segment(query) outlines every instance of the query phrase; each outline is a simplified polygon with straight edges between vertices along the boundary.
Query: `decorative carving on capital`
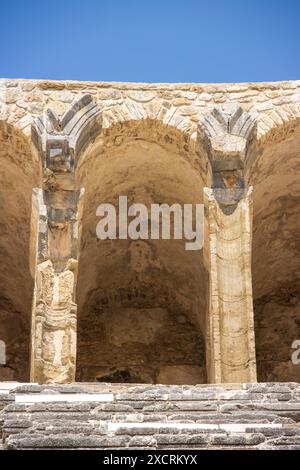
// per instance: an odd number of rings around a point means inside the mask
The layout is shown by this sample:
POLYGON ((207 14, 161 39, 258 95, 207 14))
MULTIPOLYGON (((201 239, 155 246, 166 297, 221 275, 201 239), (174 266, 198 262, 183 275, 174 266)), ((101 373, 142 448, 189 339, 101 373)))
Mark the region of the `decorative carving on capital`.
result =
POLYGON ((198 126, 198 138, 200 150, 207 156, 211 164, 212 188, 216 199, 222 211, 228 215, 233 213, 244 194, 244 169, 246 160, 256 153, 256 137, 257 133, 256 116, 245 111, 238 104, 226 104, 226 105, 215 107, 206 115, 202 119, 198 126))
POLYGON ((89 94, 86 94, 73 104, 73 106, 60 119, 53 110, 49 109, 34 121, 31 128, 32 140, 42 158, 44 165, 48 172, 59 173, 72 173, 80 155, 101 130, 102 124, 102 116, 100 110, 89 94))
POLYGON ((256 121, 256 116, 245 111, 238 104, 226 104, 226 105, 215 107, 207 114, 202 119, 198 125, 198 138, 200 147, 206 152, 211 163, 213 171, 227 171, 238 170, 243 168, 246 156, 252 143, 256 141, 257 128, 256 121))

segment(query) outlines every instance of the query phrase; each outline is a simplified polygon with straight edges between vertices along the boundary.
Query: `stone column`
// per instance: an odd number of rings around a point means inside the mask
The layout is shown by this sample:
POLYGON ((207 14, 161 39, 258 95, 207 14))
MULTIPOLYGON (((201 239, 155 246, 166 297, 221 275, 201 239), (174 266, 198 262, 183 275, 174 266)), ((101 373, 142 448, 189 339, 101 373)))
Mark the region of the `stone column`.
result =
POLYGON ((252 205, 252 188, 245 188, 243 172, 245 160, 255 151, 255 140, 256 128, 254 119, 240 108, 231 106, 224 108, 214 109, 202 122, 199 129, 200 146, 203 152, 206 152, 211 163, 212 175, 212 188, 204 188, 204 196, 207 230, 205 245, 205 258, 210 276, 210 294, 207 324, 207 365, 209 381, 215 383, 256 382, 256 364, 251 271, 252 205))
POLYGON ((251 277, 251 255, 252 189, 245 190, 241 196, 236 206, 232 212, 226 213, 218 201, 214 189, 205 188, 205 203, 209 233, 208 247, 209 253, 210 293, 209 317, 207 334, 209 346, 207 351, 208 373, 211 382, 251 382, 256 381, 256 369, 251 277))
POLYGON ((68 383, 74 381, 76 369, 76 339, 77 307, 75 298, 78 262, 80 225, 84 189, 76 189, 75 176, 76 163, 80 154, 101 128, 99 111, 89 95, 84 95, 64 116, 61 120, 50 110, 33 124, 32 131, 33 141, 39 151, 43 164, 44 174, 43 187, 33 190, 33 199, 32 220, 36 225, 37 261, 35 273, 35 288, 32 315, 31 380, 41 383, 68 383))

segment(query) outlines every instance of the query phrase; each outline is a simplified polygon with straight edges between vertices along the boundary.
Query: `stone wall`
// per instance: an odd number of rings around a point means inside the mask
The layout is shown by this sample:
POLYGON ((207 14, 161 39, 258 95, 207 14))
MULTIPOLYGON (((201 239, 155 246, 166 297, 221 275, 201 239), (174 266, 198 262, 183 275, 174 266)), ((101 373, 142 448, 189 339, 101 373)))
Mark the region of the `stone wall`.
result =
MULTIPOLYGON (((31 189, 38 187, 53 191, 53 172, 46 172, 41 150, 32 137, 32 124, 42 114, 53 123, 52 135, 62 135, 65 123, 75 121, 78 143, 65 158, 75 158, 69 181, 59 180, 59 191, 85 189, 79 249, 79 265, 76 296, 71 301, 70 310, 77 302, 77 379, 82 380, 97 380, 176 383, 206 383, 209 365, 207 349, 223 335, 226 344, 226 330, 234 321, 225 322, 217 336, 209 338, 209 321, 212 260, 206 252, 186 252, 181 241, 134 241, 97 242, 95 234, 95 208, 99 202, 114 202, 121 193, 129 195, 130 201, 148 204, 152 202, 203 202, 203 190, 216 184, 253 185, 252 267, 256 356, 259 380, 300 380, 300 370, 290 362, 292 340, 300 339, 299 294, 299 208, 300 196, 299 160, 300 154, 300 81, 234 84, 141 84, 21 80, 1 79, 0 84, 1 188, 0 192, 1 214, 0 259, 2 268, 0 279, 0 339, 5 341, 7 349, 7 365, 0 367, 0 378, 25 380, 29 378, 29 363, 31 308, 36 271, 37 222, 31 212, 31 189), (102 121, 98 131, 85 126, 82 116, 91 117, 96 108, 102 121), (217 167, 219 158, 231 163, 222 173, 217 167), (221 119, 230 119, 232 130, 222 129, 221 119), (248 137, 243 131, 249 122, 255 123, 248 137), (236 151, 244 138, 243 149, 236 151), (229 149, 228 141, 237 146, 229 149), (211 124, 216 136, 211 134, 211 124)), ((237 334, 250 335, 252 314, 251 273, 247 267, 247 288, 239 306, 235 310, 237 334), (239 321, 245 313, 248 320, 239 321)), ((217 268, 225 271, 229 259, 243 275, 237 245, 233 255, 217 268)), ((244 361, 249 363, 248 350, 238 347, 236 353, 228 352, 228 358, 246 354, 244 361)), ((56 265, 58 261, 54 244, 49 256, 56 265)), ((48 307, 54 316, 62 304, 54 307, 52 299, 48 307)), ((222 292, 227 289, 227 275, 218 288, 222 292)), ((246 265, 249 239, 242 250, 246 265)), ((74 290, 78 268, 66 269, 74 275, 74 290)), ((50 364, 56 353, 51 349, 47 352, 50 364)), ((41 143, 49 137, 42 131, 41 143)), ((62 260, 69 256, 68 248, 62 260)), ((219 302, 219 310, 226 307, 219 302)))

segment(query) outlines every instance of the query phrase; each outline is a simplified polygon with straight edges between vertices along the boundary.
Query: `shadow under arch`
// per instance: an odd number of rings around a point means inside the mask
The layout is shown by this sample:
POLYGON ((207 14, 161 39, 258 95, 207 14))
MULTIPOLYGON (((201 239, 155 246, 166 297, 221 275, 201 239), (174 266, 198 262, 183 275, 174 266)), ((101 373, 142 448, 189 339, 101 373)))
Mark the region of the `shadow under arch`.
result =
POLYGON ((285 123, 275 125, 258 141, 257 158, 247 170, 247 182, 253 186, 253 230, 252 267, 254 310, 257 365, 258 381, 300 381, 300 367, 293 364, 291 358, 293 350, 291 348, 293 340, 300 338, 300 222, 299 214, 300 200, 300 118, 292 118, 285 123))
POLYGON ((34 284, 34 271, 36 251, 35 241, 31 234, 33 229, 31 217, 32 201, 32 188, 40 185, 41 175, 41 167, 36 154, 32 150, 29 137, 25 136, 20 130, 4 121, 0 121, 0 261, 1 265, 0 274, 0 340, 4 341, 6 348, 5 364, 0 365, 0 380, 29 381, 30 355, 31 312, 34 284))
POLYGON ((99 220, 96 216, 96 208, 101 202, 110 203, 117 207, 119 195, 128 196, 128 204, 143 203, 149 208, 152 203, 183 203, 203 203, 203 188, 207 183, 208 164, 197 151, 197 145, 188 135, 158 121, 147 119, 114 124, 102 132, 81 158, 77 166, 77 185, 85 188, 77 293, 78 313, 77 356, 77 380, 86 381, 168 383, 203 383, 207 381, 205 358, 205 338, 208 295, 208 275, 204 265, 202 251, 185 251, 185 240, 97 240, 96 227, 99 220))

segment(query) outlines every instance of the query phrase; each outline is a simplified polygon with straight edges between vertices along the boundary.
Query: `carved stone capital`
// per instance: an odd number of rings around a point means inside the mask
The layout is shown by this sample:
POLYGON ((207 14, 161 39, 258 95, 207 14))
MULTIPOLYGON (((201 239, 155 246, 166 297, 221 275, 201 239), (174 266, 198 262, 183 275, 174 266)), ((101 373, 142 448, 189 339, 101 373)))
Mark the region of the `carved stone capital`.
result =
POLYGON ((212 177, 212 186, 214 193, 216 199, 224 213, 230 214, 236 209, 238 201, 244 196, 244 172, 245 162, 249 156, 256 151, 256 136, 257 132, 256 121, 256 117, 244 111, 241 107, 236 104, 226 104, 226 105, 213 108, 208 114, 204 116, 198 127, 198 137, 200 150, 205 153, 211 163, 212 177))
POLYGON ((73 104, 73 106, 60 119, 53 110, 49 109, 35 120, 32 125, 32 140, 38 151, 43 162, 44 170, 44 181, 47 188, 56 189, 62 185, 64 189, 68 189, 68 180, 65 175, 73 174, 79 157, 88 145, 101 130, 102 122, 102 116, 100 110, 89 94, 86 94, 73 104))
POLYGON ((198 128, 198 136, 199 144, 207 155, 211 163, 213 172, 241 170, 244 166, 244 162, 251 145, 256 139, 257 130, 256 121, 256 116, 244 111, 238 104, 227 104, 226 105, 214 108, 207 114, 203 118, 199 123, 198 128))

